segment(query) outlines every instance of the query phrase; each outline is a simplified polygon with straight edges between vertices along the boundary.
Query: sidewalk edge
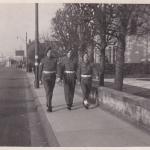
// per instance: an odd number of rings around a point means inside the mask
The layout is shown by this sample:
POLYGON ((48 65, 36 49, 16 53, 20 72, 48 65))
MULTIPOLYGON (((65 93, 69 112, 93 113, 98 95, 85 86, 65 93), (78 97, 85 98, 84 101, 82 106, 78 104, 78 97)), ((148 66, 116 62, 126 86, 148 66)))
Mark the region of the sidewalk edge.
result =
POLYGON ((60 145, 53 130, 47 117, 47 115, 46 115, 41 103, 40 102, 40 101, 34 89, 33 85, 30 80, 28 74, 26 74, 27 76, 31 91, 33 95, 36 107, 37 107, 37 111, 41 122, 41 124, 44 130, 44 132, 46 136, 48 144, 50 147, 59 147, 60 145))

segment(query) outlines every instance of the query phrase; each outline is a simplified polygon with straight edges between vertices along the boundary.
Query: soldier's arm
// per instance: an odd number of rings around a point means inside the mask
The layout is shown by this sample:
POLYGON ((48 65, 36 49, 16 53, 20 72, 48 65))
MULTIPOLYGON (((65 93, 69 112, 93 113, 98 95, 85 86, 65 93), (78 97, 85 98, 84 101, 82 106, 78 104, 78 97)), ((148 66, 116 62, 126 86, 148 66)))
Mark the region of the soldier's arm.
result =
POLYGON ((97 80, 99 77, 99 73, 95 64, 93 62, 92 67, 92 72, 96 78, 97 80))
POLYGON ((57 58, 56 72, 57 70, 57 78, 60 78, 61 73, 60 75, 61 66, 61 63, 57 58))
POLYGON ((79 65, 77 61, 78 60, 74 60, 75 66, 75 72, 79 71, 78 70, 78 67, 79 65))
POLYGON ((77 74, 77 79, 79 83, 81 80, 81 64, 78 63, 77 74))
POLYGON ((58 79, 59 77, 62 81, 63 78, 64 68, 64 62, 60 61, 57 67, 58 67, 57 72, 58 70, 58 79))

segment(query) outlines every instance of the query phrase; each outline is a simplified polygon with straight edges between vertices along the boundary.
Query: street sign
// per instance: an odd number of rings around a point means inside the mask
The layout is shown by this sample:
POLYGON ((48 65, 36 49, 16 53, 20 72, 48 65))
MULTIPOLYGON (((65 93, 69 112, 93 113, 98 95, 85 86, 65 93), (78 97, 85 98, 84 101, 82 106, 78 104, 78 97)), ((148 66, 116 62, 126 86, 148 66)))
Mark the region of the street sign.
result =
POLYGON ((15 53, 16 56, 24 56, 24 50, 16 50, 15 53))

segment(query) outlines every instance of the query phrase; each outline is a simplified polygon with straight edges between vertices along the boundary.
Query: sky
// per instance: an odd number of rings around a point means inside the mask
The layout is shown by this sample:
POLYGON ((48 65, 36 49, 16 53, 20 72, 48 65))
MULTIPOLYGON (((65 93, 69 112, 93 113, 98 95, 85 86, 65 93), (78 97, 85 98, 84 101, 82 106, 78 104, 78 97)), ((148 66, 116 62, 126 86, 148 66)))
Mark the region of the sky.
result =
MULTIPOLYGON (((33 3, 16 3, 9 3, 5 4, 0 4, 0 55, 9 56, 14 56, 15 54, 15 50, 25 49, 25 39, 26 31, 28 35, 28 39, 34 40, 35 36, 35 4, 33 3)), ((44 34, 48 32, 50 32, 51 24, 51 20, 55 15, 55 14, 58 9, 63 7, 62 3, 57 4, 47 3, 42 3, 40 4, 39 5, 39 35, 44 34)))

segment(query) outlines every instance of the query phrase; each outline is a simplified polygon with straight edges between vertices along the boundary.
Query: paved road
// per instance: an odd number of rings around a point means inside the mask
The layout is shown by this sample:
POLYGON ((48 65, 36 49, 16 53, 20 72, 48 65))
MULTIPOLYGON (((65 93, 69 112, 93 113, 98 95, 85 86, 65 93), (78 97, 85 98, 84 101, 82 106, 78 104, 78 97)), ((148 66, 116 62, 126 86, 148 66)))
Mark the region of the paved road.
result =
POLYGON ((40 122, 37 113, 36 107, 34 103, 34 98, 30 90, 30 88, 28 80, 26 75, 24 71, 15 69, 16 68, 0 68, 0 146, 47 146, 47 142, 40 122))

